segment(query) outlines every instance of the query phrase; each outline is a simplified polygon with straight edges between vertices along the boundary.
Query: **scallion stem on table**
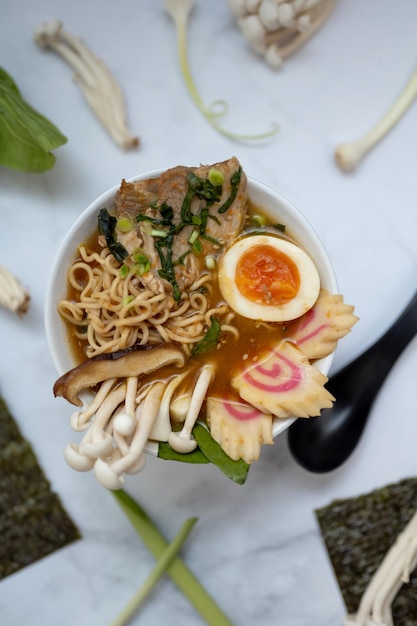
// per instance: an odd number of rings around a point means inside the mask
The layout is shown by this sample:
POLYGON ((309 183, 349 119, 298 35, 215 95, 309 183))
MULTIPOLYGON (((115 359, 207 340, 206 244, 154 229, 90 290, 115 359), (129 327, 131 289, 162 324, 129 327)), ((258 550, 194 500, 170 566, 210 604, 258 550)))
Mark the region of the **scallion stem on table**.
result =
POLYGON ((110 626, 122 626, 127 623, 149 595, 160 579, 168 569, 171 564, 176 557, 183 544, 187 538, 196 522, 198 518, 190 518, 183 523, 180 530, 159 559, 148 577, 123 610, 111 624, 110 626))
MULTIPOLYGON (((204 588, 192 572, 178 556, 174 554, 174 559, 166 571, 176 585, 182 592, 209 626, 233 626, 232 623, 204 588)), ((160 559, 170 545, 159 531, 154 523, 136 501, 123 490, 117 490, 112 492, 114 496, 146 546, 156 559, 160 559)))

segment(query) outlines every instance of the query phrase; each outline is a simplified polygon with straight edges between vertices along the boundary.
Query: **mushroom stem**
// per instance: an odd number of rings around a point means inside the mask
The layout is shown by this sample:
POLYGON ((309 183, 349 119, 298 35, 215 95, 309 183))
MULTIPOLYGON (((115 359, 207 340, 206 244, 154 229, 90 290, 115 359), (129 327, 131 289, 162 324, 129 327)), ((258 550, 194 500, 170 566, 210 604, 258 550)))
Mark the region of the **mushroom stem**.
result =
POLYGON ((205 365, 202 369, 193 392, 187 415, 181 432, 171 432, 168 439, 169 445, 178 452, 183 453, 191 452, 197 447, 197 443, 192 435, 192 429, 196 422, 205 398, 208 389, 214 375, 214 369, 212 365, 205 365))
POLYGON ((184 378, 186 374, 178 375, 171 379, 167 385, 164 391, 156 419, 151 432, 149 438, 153 440, 167 442, 172 431, 170 416, 170 406, 173 395, 179 384, 184 378))
POLYGON ((346 618, 343 626, 365 626, 372 624, 383 626, 392 626, 391 604, 402 584, 409 581, 409 573, 413 571, 417 564, 417 511, 388 551, 361 599, 357 613, 346 618))
POLYGON ((23 287, 19 280, 8 270, 4 267, 0 265, 0 306, 4 307, 17 314, 22 315, 27 312, 29 305, 30 297, 23 287))
POLYGON ((52 49, 60 55, 76 72, 74 77, 75 81, 81 88, 88 102, 100 121, 115 141, 125 150, 137 146, 139 142, 138 138, 131 135, 127 128, 123 95, 120 86, 106 65, 79 39, 64 31, 62 23, 58 20, 51 20, 39 25, 35 31, 34 37, 39 46, 52 49))
POLYGON ((115 410, 125 397, 126 389, 125 385, 121 385, 109 393, 101 405, 96 414, 94 421, 90 427, 80 445, 80 452, 94 458, 101 456, 107 456, 111 451, 113 439, 110 434, 104 431, 115 410))
POLYGON ((417 96, 417 70, 416 70, 396 100, 386 113, 369 132, 362 137, 352 142, 345 142, 338 145, 335 150, 335 160, 338 166, 344 171, 348 171, 354 168, 363 158, 398 122, 414 101, 417 96))
POLYGON ((164 389, 164 383, 157 381, 150 389, 145 399, 135 411, 139 411, 139 417, 137 414, 137 426, 130 447, 130 452, 112 466, 112 468, 118 475, 128 470, 132 465, 137 463, 140 458, 143 454, 147 442, 154 423, 158 413, 159 407, 164 389))
POLYGON ((77 431, 83 431, 88 427, 89 421, 91 418, 101 405, 113 386, 116 380, 115 378, 106 380, 102 383, 92 402, 88 405, 85 405, 81 411, 77 411, 73 413, 70 419, 70 423, 72 428, 77 431))

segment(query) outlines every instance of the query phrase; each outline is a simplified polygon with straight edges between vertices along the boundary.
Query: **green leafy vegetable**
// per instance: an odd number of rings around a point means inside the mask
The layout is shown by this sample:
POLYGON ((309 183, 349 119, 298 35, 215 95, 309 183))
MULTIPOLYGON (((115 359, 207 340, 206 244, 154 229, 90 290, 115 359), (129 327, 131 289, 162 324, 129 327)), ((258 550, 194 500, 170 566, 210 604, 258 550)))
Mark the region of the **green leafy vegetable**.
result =
POLYGON ((211 461, 206 457, 202 451, 198 448, 191 452, 187 453, 180 453, 175 451, 168 443, 160 442, 158 448, 158 457, 164 460, 169 460, 176 461, 185 462, 193 464, 207 464, 211 461))
POLYGON ((222 214, 228 210, 235 199, 237 194, 238 189, 240 184, 242 172, 242 167, 239 167, 233 174, 231 178, 231 191, 228 197, 222 206, 217 211, 222 214))
MULTIPOLYGON (((179 557, 175 556, 167 572, 173 581, 183 593, 209 626, 232 626, 231 622, 202 586, 191 571, 179 557)), ((123 490, 112 491, 112 493, 139 535, 146 546, 156 559, 162 558, 169 545, 157 528, 155 524, 141 507, 123 490)))
POLYGON ((211 325, 203 338, 194 348, 191 355, 199 355, 204 354, 209 351, 216 347, 220 337, 221 327, 220 322, 218 318, 212 315, 211 320, 211 325))
POLYGON ((179 302, 181 298, 181 293, 175 276, 174 265, 172 255, 173 234, 170 234, 163 238, 159 238, 154 244, 159 256, 161 264, 161 269, 157 271, 161 278, 165 279, 171 284, 173 291, 173 297, 176 302, 179 302))
POLYGON ((189 453, 178 453, 167 443, 160 442, 158 448, 158 457, 165 460, 177 461, 195 464, 205 464, 212 463, 229 478, 238 484, 244 484, 246 480, 250 467, 251 466, 241 459, 236 461, 232 459, 223 451, 221 447, 212 437, 207 427, 202 424, 197 422, 192 431, 199 447, 189 453))
POLYGON ((59 131, 55 125, 29 105, 22 97, 17 85, 12 78, 4 69, 0 67, 0 164, 7 167, 28 172, 40 173, 53 167, 56 158, 50 151, 67 142, 67 138, 59 131))
POLYGON ((286 226, 285 224, 277 223, 272 226, 281 232, 285 232, 286 228, 286 226))
POLYGON ((211 206, 213 204, 218 201, 221 195, 222 188, 222 184, 214 185, 209 179, 205 179, 201 177, 197 177, 192 171, 187 176, 187 180, 189 187, 193 190, 195 195, 201 199, 206 200, 207 206, 211 206))
POLYGON ((244 484, 246 480, 250 467, 243 459, 237 461, 233 460, 223 451, 221 447, 212 437, 206 426, 197 422, 193 429, 193 434, 197 442, 200 449, 211 462, 226 475, 235 482, 239 484, 244 484))
POLYGON ((98 232, 105 237, 107 245, 110 251, 119 263, 122 263, 124 259, 128 256, 128 252, 122 244, 116 240, 114 233, 117 223, 117 218, 109 214, 106 208, 100 210, 98 218, 98 232))

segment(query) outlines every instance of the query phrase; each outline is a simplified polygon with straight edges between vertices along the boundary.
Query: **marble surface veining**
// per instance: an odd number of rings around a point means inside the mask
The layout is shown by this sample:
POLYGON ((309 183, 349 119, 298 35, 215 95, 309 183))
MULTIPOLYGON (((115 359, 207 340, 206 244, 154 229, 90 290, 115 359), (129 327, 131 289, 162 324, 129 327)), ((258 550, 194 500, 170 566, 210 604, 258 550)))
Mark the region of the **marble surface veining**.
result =
MULTIPOLYGON (((411 107, 395 130, 350 175, 338 171, 332 156, 336 143, 364 134, 386 110, 415 68, 417 9, 415 0, 339 1, 324 28, 276 73, 251 51, 238 30, 225 1, 196 2, 190 21, 188 40, 191 67, 205 103, 223 97, 231 107, 222 124, 237 132, 258 133, 278 121, 281 131, 272 140, 255 145, 234 143, 213 130, 193 105, 182 81, 177 60, 175 30, 160 2, 124 0, 119 1, 2 0, 0 23, 0 63, 16 80, 27 101, 55 122, 70 141, 58 150, 55 168, 39 176, 0 168, 0 261, 20 277, 31 293, 31 309, 23 320, 0 310, 0 390, 24 433, 30 440, 45 471, 84 538, 0 582, 0 622, 2 626, 103 626, 110 623, 148 574, 154 562, 110 494, 98 485, 92 475, 72 471, 63 460, 63 448, 72 437, 67 403, 53 398, 52 387, 56 374, 47 347, 43 322, 43 306, 50 265, 62 238, 73 221, 93 199, 125 178, 156 168, 220 161, 236 154, 249 175, 277 189, 303 212, 320 236, 333 261, 341 292, 362 319, 340 344, 333 365, 334 372, 377 339, 406 304, 415 290, 417 259, 417 106, 411 107), (83 38, 117 75, 125 93, 130 129, 141 137, 139 150, 124 153, 115 146, 92 115, 72 77, 72 70, 55 54, 41 51, 32 41, 35 25, 52 17, 60 18, 68 31, 83 38)), ((373 406, 370 423, 355 453, 341 468, 327 475, 313 475, 300 468, 290 456, 285 434, 264 450, 243 487, 233 484, 211 466, 193 468, 149 458, 145 472, 128 480, 127 487, 171 539, 187 516, 200 518, 183 551, 184 559, 236 626, 334 626, 342 623, 344 608, 314 517, 314 509, 338 497, 351 497, 416 473, 417 410, 415 400, 417 349, 413 341, 397 362, 373 406)), ((131 624, 196 626, 203 621, 169 580, 164 578, 131 624)))

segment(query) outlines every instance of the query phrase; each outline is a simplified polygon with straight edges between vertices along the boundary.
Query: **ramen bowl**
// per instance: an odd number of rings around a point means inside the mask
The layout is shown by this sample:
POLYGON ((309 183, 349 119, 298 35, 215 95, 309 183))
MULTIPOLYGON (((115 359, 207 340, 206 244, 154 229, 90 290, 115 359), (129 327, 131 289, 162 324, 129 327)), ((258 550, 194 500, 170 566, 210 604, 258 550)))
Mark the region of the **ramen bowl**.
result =
MULTIPOLYGON (((45 307, 45 323, 47 340, 54 364, 60 376, 77 365, 68 334, 67 326, 60 316, 57 309, 59 302, 66 297, 67 270, 75 258, 78 246, 89 238, 97 228, 97 215, 104 206, 111 212, 115 195, 120 185, 118 184, 107 191, 95 200, 83 211, 67 233, 60 245, 53 263, 47 287, 45 307)), ((248 195, 253 204, 260 207, 276 221, 285 225, 292 238, 305 250, 314 262, 319 273, 321 286, 331 293, 337 293, 337 284, 333 268, 323 244, 313 228, 299 210, 277 192, 257 180, 248 178, 248 195)), ((273 423, 273 437, 275 438, 288 428, 295 418, 275 419, 273 423)), ((324 374, 328 374, 333 358, 333 353, 315 362, 316 367, 324 374)), ((158 177, 163 170, 155 170, 132 178, 131 182, 158 177)), ((157 445, 149 441, 146 451, 151 454, 157 454, 157 445)))

